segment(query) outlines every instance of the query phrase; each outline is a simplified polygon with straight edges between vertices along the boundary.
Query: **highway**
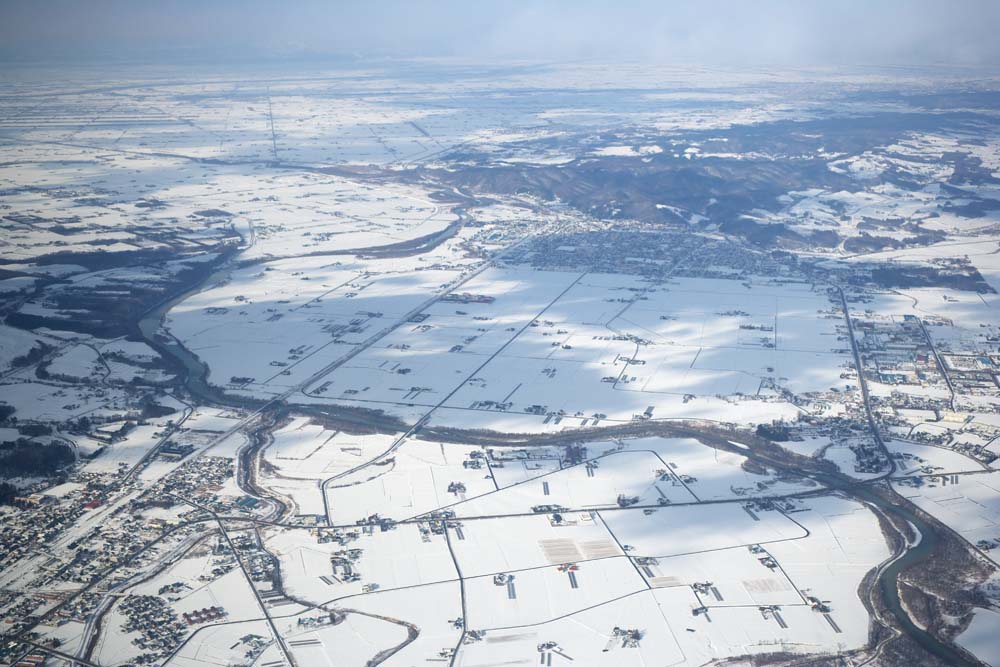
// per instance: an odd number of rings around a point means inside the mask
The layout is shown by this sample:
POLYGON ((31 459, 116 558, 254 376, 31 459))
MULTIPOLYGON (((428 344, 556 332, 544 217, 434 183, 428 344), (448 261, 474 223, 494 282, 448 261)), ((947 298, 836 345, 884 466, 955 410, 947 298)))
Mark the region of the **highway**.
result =
POLYGON ((889 469, 881 478, 886 478, 892 476, 896 470, 895 462, 883 440, 874 417, 870 402, 869 392, 864 374, 864 368, 854 331, 853 324, 843 287, 837 286, 849 336, 863 402, 866 418, 871 435, 887 460, 889 469))
POLYGON ((924 337, 935 359, 935 361, 945 381, 950 393, 950 406, 952 410, 956 410, 956 393, 947 369, 921 317, 916 316, 917 321, 924 337))

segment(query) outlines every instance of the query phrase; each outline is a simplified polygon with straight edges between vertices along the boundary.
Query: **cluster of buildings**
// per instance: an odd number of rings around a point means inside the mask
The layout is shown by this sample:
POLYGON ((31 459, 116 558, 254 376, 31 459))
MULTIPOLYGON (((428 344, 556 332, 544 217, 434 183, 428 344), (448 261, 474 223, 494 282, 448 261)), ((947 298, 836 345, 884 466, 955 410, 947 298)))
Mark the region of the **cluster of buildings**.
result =
POLYGON ((792 257, 782 252, 767 253, 750 251, 744 246, 716 237, 702 236, 666 228, 658 229, 647 224, 627 221, 615 221, 614 223, 558 234, 540 236, 533 240, 520 259, 530 262, 535 268, 550 270, 578 270, 585 268, 593 272, 636 275, 651 279, 661 279, 668 276, 731 279, 745 279, 751 275, 809 278, 815 269, 809 264, 794 262, 792 257))
POLYGON ((233 459, 226 457, 202 456, 184 463, 170 474, 157 482, 150 490, 147 495, 160 501, 169 506, 175 505, 185 501, 221 514, 236 513, 249 513, 249 510, 238 504, 239 496, 227 496, 218 494, 225 484, 233 477, 235 465, 233 459))
POLYGON ((186 625, 178 620, 177 615, 168 603, 158 596, 142 595, 130 595, 120 602, 118 608, 127 621, 122 626, 122 630, 127 633, 136 633, 131 642, 144 651, 134 662, 138 664, 152 664, 169 655, 185 637, 188 631, 186 625))
MULTIPOLYGON (((6 513, 0 525, 0 572, 16 567, 22 573, 20 590, 6 594, 0 602, 0 632, 9 637, 42 621, 49 626, 59 626, 71 621, 88 623, 105 593, 160 556, 156 550, 146 548, 169 533, 171 542, 190 539, 206 527, 202 524, 182 525, 192 511, 181 500, 203 499, 215 509, 246 513, 253 509, 238 509, 238 497, 215 496, 233 473, 233 460, 221 457, 205 457, 187 462, 148 486, 139 475, 128 475, 125 467, 113 472, 75 471, 65 482, 40 493, 29 494, 23 508, 6 513), (30 590, 70 592, 56 595, 23 593, 30 590), (73 591, 89 586, 95 587, 80 595, 70 595, 73 591)), ((158 660, 183 636, 184 623, 176 619, 165 600, 158 596, 137 596, 121 601, 121 611, 128 617, 129 632, 138 632, 135 644, 145 650, 137 664, 158 660)), ((220 576, 237 565, 235 557, 224 553, 210 577, 220 576)), ((114 446, 120 426, 107 433, 109 445, 114 446)), ((208 610, 201 615, 207 622, 215 612, 208 610)), ((197 622, 197 615, 184 621, 197 622)))
POLYGON ((244 568, 254 582, 276 582, 276 565, 274 557, 263 548, 251 533, 244 531, 232 536, 231 539, 236 551, 237 558, 242 562, 244 568))
POLYGON ((1000 343, 989 325, 982 325, 983 331, 955 331, 951 321, 939 317, 914 315, 888 316, 868 310, 853 320, 865 377, 870 382, 892 387, 871 397, 873 412, 883 428, 894 437, 918 443, 945 447, 986 464, 992 463, 999 456, 990 445, 1000 434, 1000 420, 977 419, 973 413, 993 412, 1000 379, 1000 343))
POLYGON ((220 606, 213 606, 184 613, 181 616, 188 626, 197 625, 218 620, 223 618, 228 615, 225 609, 220 606))
POLYGON ((879 317, 873 311, 866 311, 865 318, 854 318, 854 328, 857 342, 867 374, 877 381, 889 385, 918 385, 924 387, 946 387, 944 377, 938 365, 931 343, 926 335, 920 318, 913 315, 905 315, 901 318, 879 317))

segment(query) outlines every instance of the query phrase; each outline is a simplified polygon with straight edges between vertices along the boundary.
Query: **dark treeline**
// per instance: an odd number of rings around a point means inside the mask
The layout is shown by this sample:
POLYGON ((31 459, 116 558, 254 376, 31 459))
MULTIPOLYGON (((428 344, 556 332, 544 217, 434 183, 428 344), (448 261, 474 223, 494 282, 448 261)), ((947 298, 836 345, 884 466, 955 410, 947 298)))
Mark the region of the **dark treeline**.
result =
POLYGON ((61 443, 44 444, 29 440, 24 437, 14 441, 7 441, 0 443, 0 477, 26 477, 51 475, 75 461, 74 451, 68 446, 61 443))

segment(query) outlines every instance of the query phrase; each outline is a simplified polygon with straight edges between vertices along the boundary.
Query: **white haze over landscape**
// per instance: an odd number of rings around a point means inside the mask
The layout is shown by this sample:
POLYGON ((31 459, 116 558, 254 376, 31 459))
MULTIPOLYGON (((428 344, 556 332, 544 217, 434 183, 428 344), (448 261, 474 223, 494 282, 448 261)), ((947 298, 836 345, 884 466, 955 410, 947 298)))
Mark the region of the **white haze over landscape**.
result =
POLYGON ((1000 58, 995 32, 1000 20, 1000 6, 989 0, 900 0, 821 2, 788 0, 680 2, 637 1, 616 3, 560 0, 515 2, 414 2, 399 0, 372 2, 322 2, 317 0, 289 3, 255 0, 133 2, 117 0, 31 2, 7 0, 0 9, 0 45, 9 58, 58 57, 163 58, 193 56, 246 60, 277 57, 334 55, 416 57, 456 57, 473 59, 618 60, 721 65, 933 65, 994 66, 1000 58))

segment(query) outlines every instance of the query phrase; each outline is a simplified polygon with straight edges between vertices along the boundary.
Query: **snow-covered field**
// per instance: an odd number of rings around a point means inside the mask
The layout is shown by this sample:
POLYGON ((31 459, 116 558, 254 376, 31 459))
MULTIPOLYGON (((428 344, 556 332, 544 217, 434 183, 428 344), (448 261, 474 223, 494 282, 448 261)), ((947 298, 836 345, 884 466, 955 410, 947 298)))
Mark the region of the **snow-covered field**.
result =
MULTIPOLYGON (((858 594, 868 574, 893 556, 872 507, 851 499, 851 485, 885 483, 965 539, 987 565, 1000 545, 1000 297, 1000 144, 988 77, 942 82, 940 102, 930 79, 912 72, 750 72, 663 66, 409 64, 405 71, 361 60, 334 68, 268 74, 81 71, 79 81, 8 79, 0 99, 0 406, 2 451, 66 445, 71 463, 47 477, 14 476, 17 507, 1 508, 0 617, 11 631, 29 630, 96 665, 324 666, 675 665, 739 664, 848 652, 859 665, 871 657, 872 621, 858 594), (834 468, 842 473, 836 492, 819 483, 834 468), (675 424, 693 437, 656 436, 675 424)), ((957 643, 995 665, 994 611, 980 605, 957 643)), ((37 648, 5 640, 0 657, 16 664, 37 648)), ((995 576, 976 591, 996 603, 995 576)))

